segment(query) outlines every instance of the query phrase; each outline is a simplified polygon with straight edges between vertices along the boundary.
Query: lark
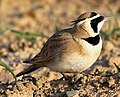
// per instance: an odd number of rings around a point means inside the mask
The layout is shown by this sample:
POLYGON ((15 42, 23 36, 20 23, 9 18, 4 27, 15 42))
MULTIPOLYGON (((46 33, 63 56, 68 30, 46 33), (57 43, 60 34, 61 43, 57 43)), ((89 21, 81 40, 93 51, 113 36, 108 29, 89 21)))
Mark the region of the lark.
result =
POLYGON ((28 63, 33 64, 16 75, 17 77, 22 75, 30 73, 41 67, 48 67, 50 70, 59 72, 64 73, 79 73, 85 70, 91 66, 97 59, 99 56, 101 52, 102 46, 102 40, 99 32, 100 32, 101 29, 105 21, 107 21, 109 18, 103 16, 94 12, 86 12, 79 16, 76 20, 72 21, 72 27, 70 28, 64 29, 57 32, 52 35, 45 44, 39 53, 34 57, 27 62, 28 63))

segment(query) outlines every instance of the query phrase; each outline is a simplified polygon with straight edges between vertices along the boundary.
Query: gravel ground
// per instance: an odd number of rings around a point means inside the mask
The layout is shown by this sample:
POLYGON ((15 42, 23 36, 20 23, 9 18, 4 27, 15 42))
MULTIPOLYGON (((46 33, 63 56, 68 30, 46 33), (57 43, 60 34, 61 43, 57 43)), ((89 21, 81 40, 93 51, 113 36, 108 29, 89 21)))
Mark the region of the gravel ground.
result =
MULTIPOLYGON (((103 42, 103 47, 102 52, 99 58, 94 65, 85 71, 79 74, 79 80, 72 84, 71 80, 75 76, 64 78, 63 75, 57 72, 50 71, 48 68, 42 68, 28 75, 18 78, 18 81, 15 85, 14 79, 8 71, 2 67, 0 67, 0 93, 1 97, 22 97, 20 96, 27 97, 84 97, 120 97, 120 74, 115 67, 114 62, 120 67, 120 31, 115 31, 109 36, 109 40, 104 39, 105 36, 102 36, 103 42)), ((118 0, 95 0, 92 2, 89 0, 23 0, 0 0, 0 24, 11 27, 12 29, 23 32, 33 32, 43 34, 50 36, 55 32, 55 24, 61 29, 65 28, 70 27, 70 22, 78 17, 81 13, 89 11, 94 11, 106 16, 112 16, 111 21, 105 24, 102 30, 107 36, 111 30, 116 27, 120 24, 120 5, 119 7, 120 1, 118 0), (117 23, 111 13, 110 8, 117 18, 117 23)), ((20 37, 13 33, 9 30, 1 29, 0 27, 0 60, 4 62, 10 66, 14 72, 16 74, 30 64, 21 63, 29 57, 32 57, 38 53, 44 44, 46 42, 47 38, 31 36, 28 40, 20 37)))

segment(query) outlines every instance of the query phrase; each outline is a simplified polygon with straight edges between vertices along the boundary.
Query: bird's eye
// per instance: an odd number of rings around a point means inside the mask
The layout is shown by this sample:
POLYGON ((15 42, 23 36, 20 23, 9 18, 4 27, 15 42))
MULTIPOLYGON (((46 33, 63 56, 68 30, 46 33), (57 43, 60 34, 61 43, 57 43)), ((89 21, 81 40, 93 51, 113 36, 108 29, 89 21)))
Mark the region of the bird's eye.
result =
POLYGON ((91 23, 96 23, 97 24, 103 20, 105 19, 103 18, 105 17, 101 16, 96 18, 92 20, 91 19, 91 23))
POLYGON ((98 17, 102 20, 105 18, 102 16, 98 17))

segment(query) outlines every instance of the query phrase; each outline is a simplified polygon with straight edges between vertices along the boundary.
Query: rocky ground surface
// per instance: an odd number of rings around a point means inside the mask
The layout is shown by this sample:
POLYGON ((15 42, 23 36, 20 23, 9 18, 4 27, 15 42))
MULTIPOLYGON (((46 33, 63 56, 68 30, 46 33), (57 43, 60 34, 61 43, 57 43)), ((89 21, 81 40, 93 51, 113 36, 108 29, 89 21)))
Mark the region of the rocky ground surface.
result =
POLYGON ((115 67, 114 62, 120 67, 120 30, 112 30, 119 26, 120 22, 120 5, 119 7, 120 1, 118 0, 97 0, 93 2, 89 0, 32 0, 0 0, 0 61, 4 62, 10 66, 14 72, 16 74, 25 68, 25 67, 31 65, 23 63, 23 61, 37 54, 40 50, 46 41, 48 39, 46 38, 35 36, 30 36, 29 39, 22 38, 11 31, 3 28, 3 25, 18 31, 25 32, 33 32, 43 34, 50 36, 54 33, 57 25, 59 29, 70 27, 70 22, 78 17, 82 13, 88 11, 95 11, 103 15, 107 16, 111 16, 111 20, 105 24, 102 30, 105 33, 102 35, 103 43, 103 47, 102 52, 99 58, 95 64, 91 67, 85 71, 79 74, 79 79, 75 82, 71 81, 74 77, 74 75, 70 74, 66 77, 59 73, 51 71, 47 68, 42 68, 28 75, 18 78, 18 82, 15 83, 14 79, 8 71, 2 67, 0 67, 0 96, 3 97, 33 97, 120 97, 120 75, 119 70, 115 67))

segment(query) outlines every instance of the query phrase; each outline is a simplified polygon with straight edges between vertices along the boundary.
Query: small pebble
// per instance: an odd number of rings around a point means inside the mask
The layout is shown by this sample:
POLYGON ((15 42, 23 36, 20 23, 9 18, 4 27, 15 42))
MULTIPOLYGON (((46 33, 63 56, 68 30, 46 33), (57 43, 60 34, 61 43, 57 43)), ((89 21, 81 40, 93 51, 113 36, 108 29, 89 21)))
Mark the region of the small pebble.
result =
POLYGON ((67 91, 66 93, 67 97, 79 97, 79 91, 77 90, 73 90, 71 91, 67 91))

